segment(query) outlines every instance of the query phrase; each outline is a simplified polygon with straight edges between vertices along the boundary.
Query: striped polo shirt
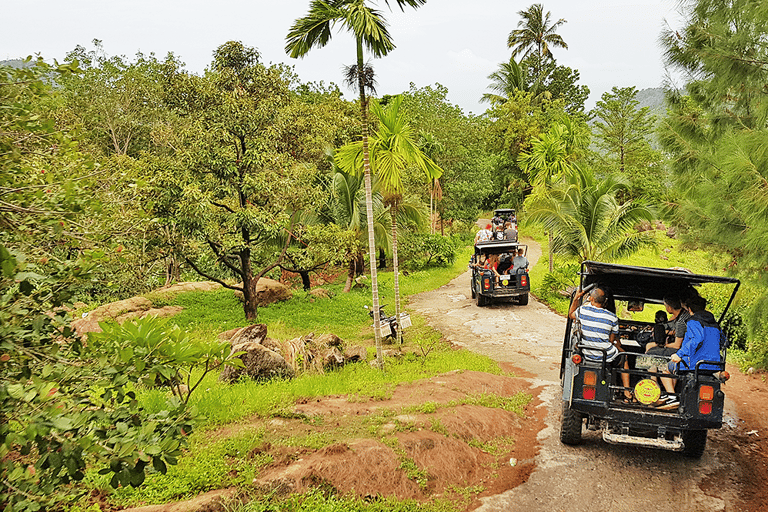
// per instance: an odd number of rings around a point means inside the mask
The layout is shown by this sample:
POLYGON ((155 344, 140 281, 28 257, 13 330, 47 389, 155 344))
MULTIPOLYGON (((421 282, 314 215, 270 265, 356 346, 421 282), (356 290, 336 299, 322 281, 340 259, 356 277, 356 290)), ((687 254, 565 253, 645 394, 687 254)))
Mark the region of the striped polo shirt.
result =
MULTIPOLYGON (((581 323, 582 335, 581 345, 585 347, 591 347, 606 350, 607 361, 612 361, 618 354, 618 350, 610 341, 610 334, 614 333, 618 335, 618 319, 615 314, 605 309, 595 307, 590 304, 586 304, 581 306, 575 311, 575 315, 581 323)), ((584 356, 593 359, 602 359, 602 352, 598 350, 589 350, 589 348, 584 348, 583 352, 584 356)))

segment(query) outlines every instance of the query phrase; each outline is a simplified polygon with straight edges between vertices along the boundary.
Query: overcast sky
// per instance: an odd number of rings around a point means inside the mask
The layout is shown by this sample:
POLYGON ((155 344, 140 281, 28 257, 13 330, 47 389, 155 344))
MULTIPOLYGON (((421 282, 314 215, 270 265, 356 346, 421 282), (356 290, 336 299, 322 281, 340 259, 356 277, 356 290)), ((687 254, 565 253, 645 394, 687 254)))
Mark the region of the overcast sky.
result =
MULTIPOLYGON (((20 58, 40 53, 46 60, 60 59, 78 44, 90 49, 92 39, 101 39, 107 54, 133 56, 138 51, 163 57, 169 50, 181 58, 189 71, 200 73, 211 62, 213 49, 228 40, 238 40, 259 50, 265 63, 285 62, 294 66, 302 81, 342 82, 342 67, 355 61, 354 41, 346 32, 335 32, 332 41, 324 49, 315 49, 302 60, 289 59, 284 52, 285 37, 293 21, 307 12, 308 0, 0 0, 3 21, 0 33, 0 59, 20 58)), ((419 87, 440 83, 449 89, 449 100, 463 108, 465 112, 482 113, 487 107, 478 100, 487 89, 487 76, 511 55, 506 40, 521 18, 516 13, 535 3, 531 0, 430 0, 418 10, 388 10, 383 0, 379 0, 397 48, 385 58, 374 60, 379 94, 395 94, 407 90, 411 81, 419 87)), ((570 48, 553 50, 558 63, 580 70, 582 83, 591 89, 587 109, 613 86, 660 87, 665 76, 658 39, 665 22, 679 28, 678 0, 548 0, 544 2, 545 11, 551 11, 553 21, 563 17, 568 21, 558 31, 570 48)), ((347 98, 354 98, 355 93, 341 86, 347 98)))

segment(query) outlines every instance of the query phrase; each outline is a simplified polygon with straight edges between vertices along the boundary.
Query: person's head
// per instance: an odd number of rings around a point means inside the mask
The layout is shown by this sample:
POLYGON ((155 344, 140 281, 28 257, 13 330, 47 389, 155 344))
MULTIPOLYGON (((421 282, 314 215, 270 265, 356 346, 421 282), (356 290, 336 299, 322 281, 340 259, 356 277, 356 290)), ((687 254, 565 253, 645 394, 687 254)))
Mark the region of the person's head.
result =
POLYGON ((492 226, 491 224, 487 224, 485 228, 487 230, 491 230, 492 226))
POLYGON ((668 318, 666 312, 661 310, 660 310, 655 313, 655 322, 658 323, 662 323, 667 322, 668 318))
POLYGON ((505 223, 505 228, 510 228, 511 226, 511 222, 507 221, 505 223))
POLYGON ((519 256, 523 256, 524 251, 521 247, 520 249, 518 249, 517 253, 519 256))
POLYGON ((706 310, 707 300, 699 295, 696 295, 685 299, 683 306, 687 308, 692 314, 698 312, 706 310))
POLYGON ((604 290, 598 287, 590 291, 589 296, 590 301, 595 307, 603 308, 606 302, 606 295, 604 290))
POLYGON ((681 307, 680 299, 676 296, 670 296, 672 295, 663 297, 663 303, 668 313, 676 312, 680 310, 682 306, 681 307))

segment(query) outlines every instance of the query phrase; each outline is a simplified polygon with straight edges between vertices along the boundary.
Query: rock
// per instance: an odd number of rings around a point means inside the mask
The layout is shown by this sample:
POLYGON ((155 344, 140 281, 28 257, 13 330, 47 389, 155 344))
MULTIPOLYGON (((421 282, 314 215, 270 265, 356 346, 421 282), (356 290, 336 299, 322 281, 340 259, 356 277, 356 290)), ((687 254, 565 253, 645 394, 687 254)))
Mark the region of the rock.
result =
POLYGON ((666 232, 666 236, 670 238, 675 239, 677 238, 677 231, 675 227, 669 227, 666 232))
POLYGON ((325 345, 333 347, 342 347, 344 342, 339 337, 332 333, 324 334, 313 341, 319 346, 325 345))
POLYGON ((256 380, 264 380, 277 377, 282 378, 290 378, 294 377, 295 373, 282 356, 282 355, 271 350, 256 342, 246 342, 233 346, 232 352, 237 352, 244 351, 240 358, 243 362, 244 367, 240 368, 238 367, 226 366, 220 376, 220 380, 231 383, 239 379, 241 375, 246 375, 256 380))
POLYGON ((219 334, 217 338, 221 341, 230 341, 235 334, 243 328, 234 328, 219 334))
MULTIPOLYGON (((256 298, 258 306, 265 306, 280 301, 288 300, 292 298, 292 292, 287 286, 277 281, 267 278, 261 277, 258 282, 256 289, 256 298)), ((243 293, 239 291, 234 291, 235 294, 242 302, 243 298, 243 293)), ((238 283, 236 286, 242 287, 242 283, 238 283)))
MULTIPOLYGON (((287 378, 292 378, 295 374, 294 370, 288 364, 282 354, 280 344, 274 340, 266 338, 267 328, 265 324, 254 324, 237 330, 230 336, 231 353, 244 351, 240 358, 243 362, 244 368, 226 366, 219 377, 221 381, 234 382, 242 375, 246 375, 256 380, 276 377, 287 378)), ((229 331, 223 335, 229 335, 229 331)))
POLYGON ((331 295, 329 291, 325 289, 321 288, 317 288, 310 290, 308 293, 312 296, 316 298, 322 298, 327 299, 331 298, 331 295))
POLYGON ((218 289, 222 287, 221 284, 211 281, 204 281, 200 282, 185 282, 177 283, 154 290, 160 292, 173 293, 195 291, 210 291, 218 289))
POLYGON ((323 368, 324 370, 331 369, 339 367, 343 365, 345 361, 344 357, 337 347, 325 347, 320 351, 319 358, 322 362, 323 368))
POLYGON ((344 352, 344 357, 346 362, 353 363, 355 362, 366 361, 368 356, 366 348, 359 345, 347 348, 344 352))
POLYGON ((397 358, 402 357, 403 353, 398 350, 392 349, 384 349, 382 353, 384 358, 397 358))
POLYGON ((82 336, 89 332, 102 332, 98 323, 105 320, 114 320, 121 322, 129 318, 134 318, 150 310, 152 306, 152 302, 144 297, 139 296, 103 305, 98 307, 90 312, 81 314, 81 317, 72 322, 72 326, 78 336, 82 336))
POLYGON ((267 336, 267 326, 264 324, 254 324, 243 328, 241 328, 230 338, 230 342, 233 348, 237 345, 248 342, 251 342, 261 344, 267 336))
POLYGON ((637 225, 636 224, 635 229, 639 232, 645 232, 650 231, 654 229, 654 226, 648 221, 642 221, 637 225))

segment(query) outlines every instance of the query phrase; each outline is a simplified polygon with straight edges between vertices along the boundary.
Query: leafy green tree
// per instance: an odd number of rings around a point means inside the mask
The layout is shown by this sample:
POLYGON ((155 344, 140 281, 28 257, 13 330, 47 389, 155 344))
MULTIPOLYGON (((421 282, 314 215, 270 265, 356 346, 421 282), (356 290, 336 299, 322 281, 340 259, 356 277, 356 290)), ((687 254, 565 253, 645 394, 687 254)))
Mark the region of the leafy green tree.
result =
POLYGON ((541 77, 544 64, 554 58, 550 48, 561 48, 568 49, 568 46, 556 31, 561 26, 567 22, 562 18, 552 24, 550 20, 551 13, 548 11, 544 14, 543 4, 532 4, 528 9, 519 11, 518 15, 522 18, 518 23, 518 28, 509 33, 508 42, 508 47, 513 49, 512 58, 520 54, 524 60, 528 55, 533 55, 535 62, 534 68, 536 77, 541 77))
POLYGON ((532 55, 519 63, 527 82, 540 95, 552 100, 561 99, 564 103, 564 110, 570 115, 584 115, 584 104, 589 95, 590 89, 585 85, 579 85, 580 72, 564 65, 558 65, 554 59, 545 62, 539 72, 537 68, 537 59, 532 55))
POLYGON ((485 198, 493 192, 492 173, 496 159, 489 150, 486 133, 489 122, 485 117, 468 115, 447 100, 448 89, 439 84, 418 88, 411 84, 409 91, 403 94, 403 108, 413 128, 419 135, 422 149, 444 172, 443 176, 430 184, 423 173, 411 173, 403 178, 409 192, 420 190, 430 194, 421 196, 425 202, 429 200, 438 212, 441 234, 444 229, 445 222, 474 223, 485 198))
MULTIPOLYGON (((375 338, 378 364, 383 365, 379 319, 378 284, 376 271, 375 246, 368 147, 368 103, 365 92, 373 89, 373 69, 364 63, 364 46, 376 57, 383 57, 395 48, 387 29, 385 20, 377 10, 371 8, 365 0, 312 0, 308 14, 302 18, 296 19, 287 36, 286 52, 293 58, 305 56, 312 48, 325 46, 331 38, 331 31, 335 23, 339 23, 346 29, 353 33, 356 43, 356 64, 347 68, 347 81, 351 84, 356 83, 358 87, 361 113, 366 199, 369 257, 372 284, 375 338)), ((427 0, 395 0, 402 10, 406 6, 417 8, 425 4, 427 0)))
MULTIPOLYGON (((396 318, 400 318, 399 270, 397 246, 398 214, 402 198, 405 191, 402 177, 407 167, 412 167, 424 172, 430 181, 439 178, 443 171, 428 157, 424 154, 418 145, 416 136, 403 112, 401 111, 402 97, 397 96, 384 107, 378 102, 373 103, 372 110, 378 122, 378 126, 370 142, 370 162, 372 171, 377 177, 383 190, 385 203, 390 205, 392 228, 392 245, 394 276, 394 287, 396 311, 396 318)), ((361 143, 353 143, 340 149, 337 155, 339 167, 348 172, 355 171, 359 172, 363 162, 361 143)), ((402 342, 402 329, 398 331, 399 342, 402 342)))
POLYGON ((185 235, 184 261, 201 275, 243 293, 245 318, 257 318, 256 286, 259 279, 282 262, 291 240, 289 235, 282 249, 275 252, 272 242, 286 232, 290 233, 293 213, 307 209, 319 200, 320 190, 315 184, 316 166, 296 160, 281 144, 286 140, 284 129, 289 126, 284 115, 291 102, 291 94, 279 68, 262 66, 258 61, 258 52, 237 42, 229 42, 217 48, 211 69, 202 77, 177 72, 169 77, 168 101, 179 117, 179 122, 169 126, 166 142, 168 154, 157 157, 150 163, 156 174, 149 181, 146 193, 157 218, 185 235), (196 255, 210 251, 216 261, 239 279, 241 284, 233 285, 196 264, 196 255))
POLYGON ((164 78, 169 70, 181 67, 181 63, 170 53, 163 62, 159 60, 153 54, 145 55, 138 53, 133 63, 120 56, 109 57, 104 53, 101 41, 93 40, 95 50, 88 51, 80 45, 66 55, 66 62, 77 63, 84 72, 61 81, 63 99, 69 122, 80 126, 84 129, 83 138, 91 141, 95 153, 138 156, 140 152, 150 149, 152 128, 155 123, 161 120, 165 111, 163 104, 164 78))
MULTIPOLYGON (((667 64, 686 79, 684 91, 673 91, 669 96, 670 107, 660 129, 661 145, 671 158, 674 189, 679 199, 672 204, 671 211, 683 237, 690 243, 706 245, 717 252, 725 269, 764 288, 768 283, 765 272, 768 262, 763 246, 768 229, 765 186, 766 172, 765 142, 767 134, 768 106, 764 100, 764 89, 768 76, 768 54, 765 43, 768 32, 768 7, 764 3, 739 0, 724 2, 698 0, 684 5, 685 25, 668 31, 663 35, 667 64)), ((768 361, 767 325, 768 297, 764 295, 743 305, 750 308, 745 318, 749 327, 749 358, 754 366, 765 366, 768 361)))
POLYGON ((660 153, 652 148, 650 142, 655 129, 655 118, 650 112, 649 107, 638 108, 637 91, 635 87, 619 88, 614 86, 611 92, 605 92, 590 115, 595 118, 594 126, 596 146, 601 150, 596 157, 602 168, 611 173, 617 173, 628 178, 633 185, 629 191, 631 197, 646 196, 659 201, 665 180, 660 153))
POLYGON ((86 236, 83 213, 89 204, 99 200, 91 194, 96 174, 93 163, 81 150, 77 142, 66 127, 58 126, 48 104, 54 100, 56 93, 51 83, 52 77, 60 80, 80 71, 72 64, 50 66, 41 59, 34 61, 29 59, 20 67, 0 66, 0 241, 36 257, 49 256, 56 248, 65 258, 68 251, 86 236))
POLYGON ((625 184, 615 177, 597 178, 589 171, 578 169, 567 178, 548 190, 540 188, 526 199, 526 212, 532 220, 542 222, 547 230, 554 234, 550 243, 553 252, 577 258, 580 262, 585 260, 602 261, 614 261, 618 258, 631 254, 643 246, 653 245, 653 240, 649 232, 637 232, 633 227, 642 220, 653 220, 655 212, 645 206, 617 200, 617 194, 625 184))

